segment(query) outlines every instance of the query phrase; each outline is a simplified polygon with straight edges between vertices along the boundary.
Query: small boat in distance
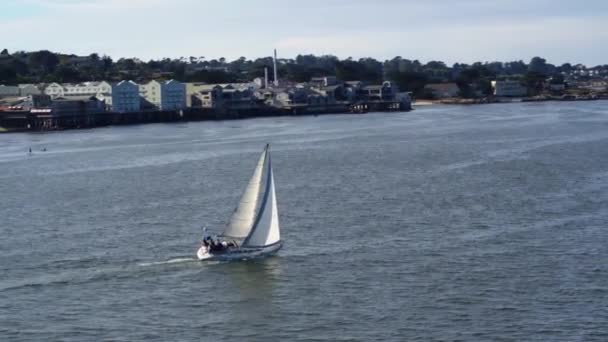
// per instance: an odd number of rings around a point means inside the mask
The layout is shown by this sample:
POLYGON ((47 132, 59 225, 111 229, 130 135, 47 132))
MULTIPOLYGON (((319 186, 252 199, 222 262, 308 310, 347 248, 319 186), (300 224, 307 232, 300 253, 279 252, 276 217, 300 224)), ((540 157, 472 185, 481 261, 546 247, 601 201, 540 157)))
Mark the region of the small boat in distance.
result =
POLYGON ((202 260, 240 260, 266 256, 276 253, 282 246, 280 235, 279 220, 269 145, 266 146, 259 159, 254 172, 242 196, 238 205, 220 237, 214 240, 207 236, 203 238, 202 244, 197 253, 197 259, 202 260), (264 192, 260 191, 264 182, 264 192))

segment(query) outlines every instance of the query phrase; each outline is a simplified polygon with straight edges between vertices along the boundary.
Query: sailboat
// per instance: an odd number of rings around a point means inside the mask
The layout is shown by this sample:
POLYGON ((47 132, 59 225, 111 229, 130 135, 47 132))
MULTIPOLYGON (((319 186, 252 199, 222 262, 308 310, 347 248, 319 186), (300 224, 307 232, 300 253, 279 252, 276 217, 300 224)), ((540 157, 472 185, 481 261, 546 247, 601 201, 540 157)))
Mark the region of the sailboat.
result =
POLYGON ((259 159, 253 174, 229 222, 225 227, 223 232, 215 241, 205 238, 201 246, 197 251, 197 259, 202 260, 216 259, 225 260, 234 260, 254 258, 270 255, 277 252, 282 246, 279 223, 276 194, 270 152, 270 146, 267 144, 259 159))

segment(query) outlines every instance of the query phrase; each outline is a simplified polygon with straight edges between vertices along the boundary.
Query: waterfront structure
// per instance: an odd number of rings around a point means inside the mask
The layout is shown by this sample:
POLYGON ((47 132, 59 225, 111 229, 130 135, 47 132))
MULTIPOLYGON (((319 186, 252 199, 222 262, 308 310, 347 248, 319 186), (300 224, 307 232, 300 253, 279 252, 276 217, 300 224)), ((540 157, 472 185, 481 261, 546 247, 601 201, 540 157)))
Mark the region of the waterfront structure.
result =
POLYGON ((51 98, 49 95, 41 94, 31 94, 33 95, 28 95, 25 99, 22 104, 24 109, 29 110, 43 108, 51 108, 52 104, 51 98))
POLYGON ((132 81, 123 81, 116 83, 103 82, 87 82, 75 84, 66 84, 52 83, 46 86, 44 93, 50 96, 54 99, 56 98, 79 97, 86 96, 90 97, 94 96, 101 100, 103 100, 108 110, 116 112, 138 112, 140 109, 139 86, 132 81))
POLYGON ((44 89, 44 94, 48 95, 52 98, 60 97, 65 95, 66 89, 63 84, 56 83, 55 82, 48 84, 44 89))
POLYGON ((192 84, 190 90, 188 91, 193 93, 189 96, 190 106, 188 107, 197 108, 202 108, 213 109, 221 107, 222 100, 223 88, 219 85, 200 84, 196 85, 192 84))
MULTIPOLYGON (((209 86, 207 83, 185 83, 186 87, 186 107, 190 108, 196 106, 192 103, 194 98, 194 102, 197 102, 196 98, 198 94, 202 91, 207 91, 209 86)), ((200 103, 196 103, 197 108, 198 107, 202 107, 200 103)))
POLYGON ((320 88, 312 87, 311 90, 320 95, 325 99, 325 104, 334 104, 338 101, 343 101, 347 99, 345 94, 344 87, 345 86, 336 84, 336 85, 327 86, 320 88))
POLYGON ((522 97, 527 95, 527 89, 518 81, 492 81, 491 86, 493 91, 493 95, 499 97, 522 97))
POLYGON ((144 102, 143 109, 152 109, 164 111, 179 110, 186 108, 186 84, 174 80, 164 81, 158 81, 154 80, 139 86, 139 92, 141 97, 144 102))
POLYGON ((365 86, 361 88, 361 93, 367 100, 372 101, 387 101, 394 100, 395 94, 398 93, 398 89, 396 85, 389 81, 385 81, 380 85, 371 85, 365 86))
POLYGON ((58 83, 52 83, 46 86, 44 93, 54 98, 70 96, 95 96, 101 93, 109 93, 111 90, 111 85, 106 82, 84 82, 75 84, 67 83, 62 84, 58 83))
POLYGON ((81 96, 62 97, 58 97, 53 100, 50 108, 52 116, 68 116, 75 117, 87 115, 99 114, 105 112, 105 101, 100 100, 94 96, 81 95, 81 96))
POLYGON ((460 89, 456 83, 436 83, 434 84, 429 84, 425 86, 425 90, 426 89, 431 92, 434 98, 440 99, 457 97, 460 93, 460 89))
POLYGON ((141 108, 141 104, 139 92, 139 85, 132 81, 122 81, 114 84, 109 87, 105 86, 101 89, 110 91, 110 93, 101 93, 101 99, 105 99, 107 108, 111 111, 120 113, 135 112, 139 112, 141 108))
POLYGON ((0 85, 0 97, 11 97, 20 96, 20 89, 18 86, 14 86, 0 85))
POLYGON ((195 108, 220 109, 233 110, 242 110, 255 108, 256 99, 253 95, 255 89, 258 89, 256 85, 248 83, 224 84, 194 84, 189 84, 189 94, 190 107, 195 108))
POLYGON ((336 77, 334 76, 327 76, 323 77, 316 77, 312 78, 309 84, 314 87, 320 88, 338 85, 338 81, 336 77))
POLYGON ((253 92, 248 88, 238 88, 232 85, 227 86, 222 88, 222 103, 225 108, 231 110, 243 110, 250 109, 254 107, 255 101, 253 96, 253 92))
POLYGON ((20 96, 26 97, 32 95, 39 95, 42 93, 37 85, 31 84, 21 84, 18 86, 20 90, 20 96))

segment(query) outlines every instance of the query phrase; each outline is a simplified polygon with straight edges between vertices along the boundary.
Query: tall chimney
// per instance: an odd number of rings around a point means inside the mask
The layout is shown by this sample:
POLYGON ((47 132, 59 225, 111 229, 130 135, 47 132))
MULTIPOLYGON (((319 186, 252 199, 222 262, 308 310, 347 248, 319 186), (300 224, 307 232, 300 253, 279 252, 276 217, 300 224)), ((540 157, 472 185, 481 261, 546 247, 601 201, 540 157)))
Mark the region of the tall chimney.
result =
POLYGON ((265 74, 263 87, 266 89, 268 88, 269 80, 268 72, 268 68, 266 66, 264 69, 265 74))
POLYGON ((274 57, 273 61, 274 67, 274 86, 277 87, 279 86, 278 74, 277 67, 277 52, 275 48, 274 53, 274 57))

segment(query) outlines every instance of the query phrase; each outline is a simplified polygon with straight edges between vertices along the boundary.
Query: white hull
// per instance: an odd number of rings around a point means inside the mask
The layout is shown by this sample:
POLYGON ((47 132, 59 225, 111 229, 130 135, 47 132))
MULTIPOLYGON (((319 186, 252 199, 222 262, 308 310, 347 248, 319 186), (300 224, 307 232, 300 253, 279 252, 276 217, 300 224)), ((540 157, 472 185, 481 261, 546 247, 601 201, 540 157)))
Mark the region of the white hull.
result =
POLYGON ((197 258, 202 261, 207 260, 233 261, 240 260, 258 258, 269 256, 277 252, 282 246, 282 242, 279 242, 270 246, 255 248, 250 247, 242 248, 234 248, 221 253, 211 253, 207 247, 203 246, 200 247, 197 252, 197 258))

